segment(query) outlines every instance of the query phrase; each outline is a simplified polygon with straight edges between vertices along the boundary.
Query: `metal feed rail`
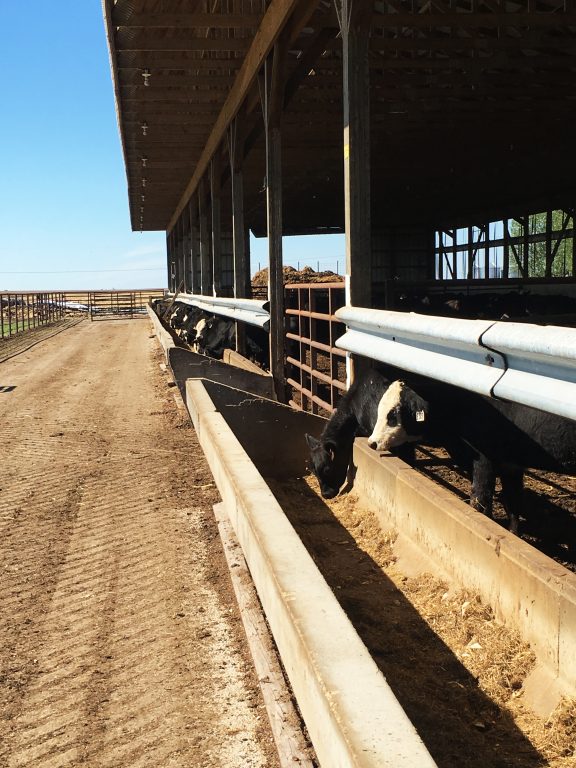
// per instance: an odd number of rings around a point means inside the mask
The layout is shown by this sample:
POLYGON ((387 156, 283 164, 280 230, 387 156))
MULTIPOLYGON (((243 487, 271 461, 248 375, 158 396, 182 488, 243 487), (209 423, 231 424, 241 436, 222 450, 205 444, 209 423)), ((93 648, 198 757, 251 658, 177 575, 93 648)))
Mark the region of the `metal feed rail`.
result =
POLYGON ((347 331, 335 344, 342 349, 488 396, 505 399, 576 420, 576 329, 562 327, 479 320, 466 320, 346 306, 336 311, 336 317, 347 325, 347 331))
POLYGON ((197 307, 207 312, 224 316, 259 327, 269 333, 270 316, 268 311, 269 301, 253 300, 254 299, 213 297, 191 294, 177 294, 177 301, 197 307))

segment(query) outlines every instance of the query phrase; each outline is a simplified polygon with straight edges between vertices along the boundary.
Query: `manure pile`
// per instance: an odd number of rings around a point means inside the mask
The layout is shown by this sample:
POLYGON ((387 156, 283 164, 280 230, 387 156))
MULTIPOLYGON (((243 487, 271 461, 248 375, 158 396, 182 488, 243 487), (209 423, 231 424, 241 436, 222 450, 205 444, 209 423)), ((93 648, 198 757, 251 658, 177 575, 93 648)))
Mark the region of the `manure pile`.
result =
MULTIPOLYGON (((320 283, 324 282, 329 283, 344 282, 344 278, 329 270, 317 272, 307 265, 300 270, 290 266, 283 266, 283 272, 284 284, 297 283, 320 283)), ((252 286, 259 287, 268 285, 268 268, 264 268, 254 274, 251 281, 252 286)))

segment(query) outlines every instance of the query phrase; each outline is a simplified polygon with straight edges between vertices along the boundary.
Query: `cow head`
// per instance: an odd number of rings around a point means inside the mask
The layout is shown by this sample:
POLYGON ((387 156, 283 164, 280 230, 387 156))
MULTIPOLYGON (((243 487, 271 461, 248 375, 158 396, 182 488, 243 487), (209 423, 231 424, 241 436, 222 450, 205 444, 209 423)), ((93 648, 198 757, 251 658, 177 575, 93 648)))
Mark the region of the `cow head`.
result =
POLYGON ((334 443, 313 437, 306 433, 305 437, 310 451, 311 467, 319 483, 322 497, 327 499, 334 498, 339 492, 346 479, 350 455, 350 450, 338 446, 334 443))
POLYGON ((379 451, 389 451, 408 442, 415 442, 423 438, 426 428, 429 415, 429 408, 428 403, 402 381, 394 381, 382 397, 378 406, 377 422, 372 433, 368 438, 369 446, 379 451))
POLYGON ((195 329, 195 338, 196 346, 200 347, 204 346, 204 340, 206 327, 208 321, 206 317, 202 317, 196 324, 195 329))

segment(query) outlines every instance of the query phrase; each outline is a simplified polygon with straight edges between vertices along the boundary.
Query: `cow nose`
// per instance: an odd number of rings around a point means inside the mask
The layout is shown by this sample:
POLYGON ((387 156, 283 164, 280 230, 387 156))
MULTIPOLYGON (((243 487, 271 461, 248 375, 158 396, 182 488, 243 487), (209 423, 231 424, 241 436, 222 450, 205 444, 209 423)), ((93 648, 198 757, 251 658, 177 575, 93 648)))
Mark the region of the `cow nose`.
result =
POLYGON ((377 441, 373 440, 367 442, 370 448, 375 449, 377 448, 377 441))

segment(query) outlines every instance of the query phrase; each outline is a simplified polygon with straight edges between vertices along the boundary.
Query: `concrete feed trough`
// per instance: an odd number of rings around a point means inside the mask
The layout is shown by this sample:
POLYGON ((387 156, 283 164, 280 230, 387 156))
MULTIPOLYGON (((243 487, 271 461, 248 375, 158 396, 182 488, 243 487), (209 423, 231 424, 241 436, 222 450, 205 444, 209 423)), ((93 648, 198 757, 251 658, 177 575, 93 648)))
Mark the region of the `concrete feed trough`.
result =
POLYGON ((320 432, 321 419, 208 380, 187 380, 186 387, 187 405, 233 526, 241 544, 268 621, 319 760, 324 766, 403 767, 425 768, 435 764, 367 650, 295 532, 262 476, 278 479, 301 476, 305 470, 304 430, 320 432))
MULTIPOLYGON (((320 434, 324 420, 277 403, 263 396, 272 391, 269 377, 241 370, 177 348, 162 328, 167 359, 185 400, 227 511, 241 545, 266 616, 320 762, 326 766, 427 766, 435 764, 266 482, 291 480, 306 475, 308 454, 303 433, 320 434)), ((394 529, 461 586, 477 591, 502 622, 516 629, 531 644, 546 675, 546 688, 575 695, 576 671, 576 576, 398 459, 369 450, 365 439, 357 439, 354 447, 355 491, 375 512, 384 531, 394 529)))

